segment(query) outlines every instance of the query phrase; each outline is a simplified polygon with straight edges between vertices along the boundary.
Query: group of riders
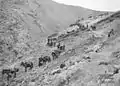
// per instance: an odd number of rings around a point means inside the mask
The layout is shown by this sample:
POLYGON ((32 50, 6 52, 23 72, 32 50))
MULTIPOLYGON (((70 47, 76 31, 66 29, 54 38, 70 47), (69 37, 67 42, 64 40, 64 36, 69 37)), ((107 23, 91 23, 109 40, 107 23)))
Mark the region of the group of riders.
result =
MULTIPOLYGON (((41 56, 38 60, 38 65, 39 67, 42 66, 48 62, 51 62, 52 59, 54 60, 58 58, 59 57, 61 53, 65 51, 65 44, 63 43, 57 42, 57 38, 55 37, 54 36, 54 35, 57 36, 57 34, 54 34, 52 38, 52 35, 51 37, 49 36, 47 40, 47 45, 50 47, 57 47, 57 49, 51 52, 51 54, 52 58, 49 56, 41 56)), ((4 77, 4 75, 7 75, 7 80, 9 81, 10 78, 16 78, 16 73, 19 72, 19 68, 10 68, 6 69, 3 69, 2 72, 2 77, 4 77)), ((24 67, 26 73, 28 71, 29 70, 27 69, 32 70, 33 66, 34 66, 33 63, 34 62, 22 62, 21 61, 20 66, 24 67)), ((62 68, 66 65, 62 64, 61 63, 60 68, 62 68)), ((78 24, 79 27, 83 27, 81 26, 78 24)))
MULTIPOLYGON (((65 52, 65 46, 66 45, 59 43, 56 45, 57 49, 51 52, 51 56, 46 56, 40 55, 42 56, 38 58, 38 66, 40 67, 47 63, 47 62, 51 62, 53 60, 57 59, 64 50, 65 52)), ((4 78, 6 74, 7 78, 8 82, 11 78, 16 78, 17 71, 18 73, 20 69, 18 68, 5 68, 7 69, 2 69, 2 77, 4 78)), ((32 70, 34 65, 33 62, 23 61, 25 62, 21 62, 20 65, 20 66, 24 67, 25 70, 23 71, 27 72, 28 70, 32 70)), ((52 43, 53 45, 51 46, 55 46, 54 43, 52 43)), ((51 40, 47 41, 50 42, 50 41, 51 40)))
MULTIPOLYGON (((48 37, 47 41, 47 45, 50 47, 57 47, 57 49, 51 52, 51 54, 52 58, 49 56, 42 56, 38 58, 38 66, 40 67, 47 63, 48 61, 48 63, 52 61, 52 59, 54 60, 58 58, 59 58, 60 54, 65 51, 65 44, 58 42, 58 41, 56 37, 58 35, 55 35, 55 37, 48 37)), ((8 82, 10 79, 11 78, 16 78, 17 71, 18 73, 20 69, 18 68, 13 67, 15 68, 2 69, 2 75, 3 79, 6 74, 8 82)), ((31 70, 32 70, 34 66, 33 62, 21 62, 20 65, 21 66, 25 68, 25 72, 29 71, 28 70, 28 69, 31 70)), ((83 29, 88 28, 88 24, 87 27, 82 26, 84 25, 76 24, 71 24, 70 27, 74 26, 75 25, 80 26, 78 27, 82 29, 80 30, 85 30, 83 29)), ((109 32, 108 37, 110 37, 113 33, 114 35, 114 30, 113 29, 109 32)), ((92 30, 96 30, 96 27, 95 26, 91 26, 92 30)), ((61 64, 60 67, 61 68, 65 67, 65 64, 61 64)), ((100 63, 103 64, 107 65, 107 63, 100 63)), ((17 53, 16 54, 17 56, 17 53)))
MULTIPOLYGON (((57 49, 51 52, 51 56, 43 56, 39 57, 38 62, 38 66, 40 67, 47 63, 47 62, 51 62, 51 61, 56 59, 59 58, 60 54, 65 51, 65 44, 60 42, 58 42, 57 37, 56 39, 57 34, 53 34, 56 36, 54 37, 55 36, 51 37, 53 36, 50 37, 50 35, 47 39, 47 46, 52 47, 57 47, 57 49)), ((2 69, 2 77, 4 78, 5 75, 7 75, 7 80, 9 81, 10 78, 16 78, 16 73, 19 72, 19 68, 7 68, 9 69, 5 68, 7 69, 2 69)), ((24 67, 25 70, 23 71, 27 72, 29 70, 27 69, 32 70, 33 66, 34 66, 33 62, 22 62, 21 61, 20 66, 24 67)), ((64 64, 62 64, 61 63, 60 68, 62 68, 66 65, 64 64)), ((78 26, 82 28, 84 26, 82 26, 78 24, 78 26)), ((72 24, 71 26, 73 26, 72 24)))

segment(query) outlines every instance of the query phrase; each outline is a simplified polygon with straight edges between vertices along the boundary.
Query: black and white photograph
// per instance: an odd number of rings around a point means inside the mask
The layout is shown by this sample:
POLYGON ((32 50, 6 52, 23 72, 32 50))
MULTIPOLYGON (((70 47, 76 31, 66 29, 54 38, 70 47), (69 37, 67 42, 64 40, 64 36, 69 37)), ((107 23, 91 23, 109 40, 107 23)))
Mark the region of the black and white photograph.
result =
POLYGON ((120 0, 0 0, 0 86, 120 86, 120 0))

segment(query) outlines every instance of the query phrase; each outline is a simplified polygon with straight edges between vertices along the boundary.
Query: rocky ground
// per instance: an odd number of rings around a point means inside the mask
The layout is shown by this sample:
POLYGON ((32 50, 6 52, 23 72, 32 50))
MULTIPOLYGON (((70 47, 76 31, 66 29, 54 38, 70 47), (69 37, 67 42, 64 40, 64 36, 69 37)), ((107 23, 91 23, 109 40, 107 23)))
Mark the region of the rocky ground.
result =
MULTIPOLYGON (((119 47, 120 41, 120 12, 110 13, 101 13, 101 15, 91 15, 91 17, 84 19, 78 20, 74 23, 70 23, 66 29, 62 29, 58 32, 54 31, 51 36, 49 33, 44 33, 47 31, 45 27, 41 26, 39 20, 40 20, 39 15, 34 14, 35 12, 29 8, 26 7, 30 5, 27 0, 1 0, 0 11, 0 86, 120 86, 120 76, 119 72, 120 68, 120 45, 119 47), (65 45, 65 49, 63 49, 59 54, 51 55, 56 50, 60 51, 57 46, 58 43, 65 45), (55 46, 51 46, 47 45, 49 36, 52 41, 55 37, 55 46), (23 62, 27 62, 26 64, 27 71, 25 71, 25 66, 20 64, 23 62), (47 56, 45 60, 43 59, 43 63, 40 62, 41 57, 42 59, 44 57, 47 56), (15 68, 19 69, 16 73, 14 69, 15 68), (27 6, 22 8, 21 5, 27 6), (14 73, 17 75, 14 77, 14 73), (32 19, 34 16, 34 20, 32 19), (52 35, 55 34, 57 35, 52 35)), ((44 1, 40 0, 42 3, 46 3, 44 1)), ((36 3, 39 5, 37 2, 33 2, 36 3)), ((35 0, 30 0, 33 1, 35 0)))

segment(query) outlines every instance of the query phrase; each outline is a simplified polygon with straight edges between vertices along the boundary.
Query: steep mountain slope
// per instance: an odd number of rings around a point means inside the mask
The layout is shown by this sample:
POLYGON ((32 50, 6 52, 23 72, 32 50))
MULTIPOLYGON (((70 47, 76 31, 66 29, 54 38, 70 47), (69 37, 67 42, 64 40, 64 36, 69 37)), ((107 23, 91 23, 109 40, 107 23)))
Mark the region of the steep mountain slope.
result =
POLYGON ((0 86, 120 86, 120 44, 120 12, 109 14, 104 14, 104 12, 98 12, 78 7, 62 5, 57 3, 50 0, 1 0, 0 11, 0 86), (85 18, 79 21, 78 16, 85 18), (59 28, 56 24, 60 24, 59 28), (90 15, 88 19, 88 15, 90 15))
MULTIPOLYGON (((1 31, 1 53, 4 52, 2 56, 1 55, 1 60, 2 60, 9 63, 9 61, 12 62, 12 61, 7 59, 8 58, 15 58, 16 56, 13 55, 15 54, 15 50, 18 55, 18 58, 20 53, 25 53, 25 49, 27 52, 27 48, 28 50, 30 49, 30 51, 33 47, 31 49, 29 45, 35 40, 39 41, 44 44, 46 41, 46 40, 45 36, 50 34, 57 30, 60 31, 64 29, 68 26, 73 22, 78 19, 78 16, 83 18, 87 18, 88 16, 89 15, 94 14, 92 15, 97 15, 103 12, 98 12, 94 11, 79 7, 69 6, 68 6, 54 2, 51 0, 9 0, 1 0, 0 11, 1 31), (5 54, 6 57, 6 61, 4 58, 3 60, 5 54), (12 47, 11 51, 10 49, 9 51, 9 47, 12 47), (59 24, 58 28, 56 28, 58 24, 59 24), (28 46, 30 48, 28 49, 28 46), (5 39, 4 36, 4 35, 5 35, 5 39), (10 38, 8 37, 11 36, 10 38), (12 53, 14 54, 9 54, 12 53), (12 55, 14 56, 10 56, 11 55, 12 55), (9 31, 9 35, 8 33, 9 31), (9 42, 8 40, 9 38, 9 42), (7 50, 8 48, 8 52, 7 50)), ((1 64, 3 64, 2 61, 1 64)), ((34 42, 33 45, 34 47, 34 42)), ((39 43, 38 45, 40 45, 39 43)))
MULTIPOLYGON (((83 21, 76 24, 75 22, 72 27, 68 27, 69 29, 64 30, 64 32, 59 33, 58 36, 55 36, 59 42, 61 42, 65 44, 66 48, 65 53, 60 55, 56 62, 53 63, 51 67, 50 63, 48 66, 48 71, 46 68, 45 79, 41 81, 43 83, 39 83, 39 85, 52 86, 120 86, 120 39, 120 16, 119 18, 120 13, 118 12, 114 13, 113 14, 104 16, 104 18, 98 18, 97 21, 94 19, 90 22, 94 22, 93 25, 95 24, 96 29, 91 29, 91 27, 87 27, 87 29, 85 23, 84 23, 85 27, 81 26, 83 23, 83 21), (63 68, 59 65, 64 64, 65 66, 63 68), (79 26, 79 28, 77 27, 75 27, 75 26, 79 26), (47 83, 44 82, 48 81, 47 82, 47 83)), ((84 22, 89 21, 90 20, 84 20, 84 22)))
POLYGON ((69 6, 64 5, 56 3, 50 0, 43 0, 45 1, 40 0, 40 1, 37 2, 40 3, 41 10, 44 10, 43 16, 41 13, 42 16, 41 19, 42 20, 46 23, 49 24, 47 28, 49 27, 50 28, 55 28, 53 27, 54 25, 52 24, 56 24, 57 27, 57 23, 59 28, 59 25, 62 26, 62 28, 66 26, 68 26, 68 24, 73 23, 75 20, 76 19, 79 17, 87 18, 88 16, 88 15, 97 13, 98 12, 94 12, 94 11, 79 7, 69 6))
POLYGON ((105 12, 99 12, 87 9, 80 7, 70 6, 57 3, 51 0, 30 0, 26 1, 28 0, 23 1, 23 0, 22 1, 16 0, 15 4, 14 5, 13 9, 15 9, 20 12, 22 12, 19 14, 23 14, 22 17, 23 19, 24 17, 25 22, 28 23, 28 27, 29 25, 31 29, 32 27, 31 33, 32 31, 33 37, 34 35, 36 39, 37 38, 41 35, 39 34, 47 34, 47 35, 52 33, 53 32, 59 31, 64 29, 65 28, 70 24, 74 22, 79 18, 88 18, 89 15, 91 15, 95 16, 99 14, 103 13, 105 12))

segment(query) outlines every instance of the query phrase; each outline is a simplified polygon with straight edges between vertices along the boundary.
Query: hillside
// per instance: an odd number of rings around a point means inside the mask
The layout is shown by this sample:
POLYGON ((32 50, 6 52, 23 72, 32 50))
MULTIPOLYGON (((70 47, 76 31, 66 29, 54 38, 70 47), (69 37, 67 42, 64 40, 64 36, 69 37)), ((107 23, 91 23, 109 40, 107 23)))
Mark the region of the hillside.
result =
POLYGON ((120 45, 119 47, 120 41, 120 11, 114 13, 110 12, 98 12, 80 7, 68 6, 54 2, 51 0, 1 0, 0 11, 0 86, 120 86, 120 45), (61 26, 56 26, 59 24, 61 26))
POLYGON ((57 32, 64 29, 64 28, 68 27, 68 25, 74 22, 79 18, 84 18, 84 19, 88 18, 89 15, 93 15, 95 16, 99 14, 100 14, 105 12, 99 12, 87 9, 80 7, 71 6, 67 5, 60 4, 55 2, 51 0, 27 0, 29 1, 25 0, 26 1, 20 0, 22 1, 16 0, 15 4, 13 4, 14 8, 13 6, 14 11, 21 13, 18 15, 22 16, 23 19, 27 24, 30 28, 32 28, 31 32, 35 38, 37 38, 41 35, 46 35, 50 34, 54 32, 57 32))

